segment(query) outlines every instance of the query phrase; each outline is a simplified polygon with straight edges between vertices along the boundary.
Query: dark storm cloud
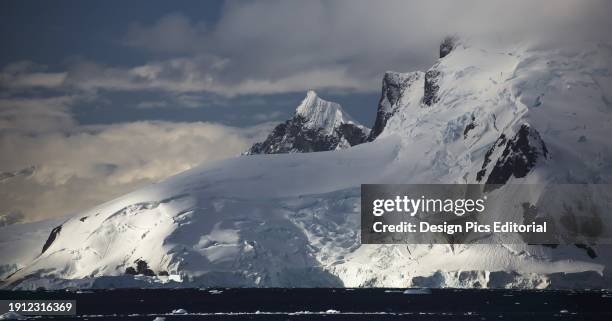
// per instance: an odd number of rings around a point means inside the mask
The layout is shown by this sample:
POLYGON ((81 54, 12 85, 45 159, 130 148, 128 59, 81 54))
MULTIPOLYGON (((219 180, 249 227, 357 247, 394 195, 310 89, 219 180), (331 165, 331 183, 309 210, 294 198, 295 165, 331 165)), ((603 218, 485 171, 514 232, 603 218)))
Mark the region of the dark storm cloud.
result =
POLYGON ((377 91, 380 75, 387 69, 406 71, 427 68, 436 58, 438 42, 445 36, 451 34, 494 41, 573 42, 585 40, 609 41, 611 2, 570 0, 550 1, 454 1, 270 1, 228 2, 219 21, 206 32, 202 22, 192 21, 179 14, 171 14, 150 25, 139 25, 126 36, 126 42, 157 52, 178 52, 195 61, 202 55, 216 58, 218 62, 216 70, 205 70, 206 66, 195 63, 194 67, 203 73, 193 78, 209 80, 207 90, 229 95, 244 93, 268 93, 304 90, 308 88, 335 88, 362 91, 377 91))
POLYGON ((106 65, 91 61, 72 64, 67 73, 21 73, 17 76, 4 72, 0 77, 0 84, 62 85, 83 90, 109 89, 114 90, 162 90, 172 92, 207 92, 228 96, 247 94, 271 94, 303 91, 310 88, 377 93, 382 73, 387 70, 408 71, 425 69, 436 60, 439 41, 448 34, 487 41, 559 44, 591 40, 610 42, 609 31, 612 27, 609 17, 612 5, 606 0, 561 0, 555 1, 533 0, 507 1, 503 0, 379 1, 267 1, 227 2, 215 24, 190 18, 180 13, 170 13, 151 23, 133 22, 119 42, 131 48, 139 48, 150 55, 142 63, 131 67, 106 65))

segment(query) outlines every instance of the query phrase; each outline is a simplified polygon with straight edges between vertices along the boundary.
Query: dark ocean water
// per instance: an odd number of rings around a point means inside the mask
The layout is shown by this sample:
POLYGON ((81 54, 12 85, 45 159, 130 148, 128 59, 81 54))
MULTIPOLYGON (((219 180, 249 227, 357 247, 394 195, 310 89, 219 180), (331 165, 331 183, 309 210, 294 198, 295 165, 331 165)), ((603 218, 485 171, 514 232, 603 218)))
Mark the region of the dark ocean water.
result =
POLYGON ((77 301, 77 315, 72 317, 58 316, 36 317, 36 319, 75 320, 153 320, 158 317, 168 320, 523 320, 612 320, 612 291, 550 291, 528 290, 479 290, 439 289, 411 291, 405 294, 403 289, 175 289, 115 289, 110 290, 76 291, 46 291, 24 292, 0 291, 0 300, 49 299, 69 299, 77 301), (185 310, 172 313, 179 309, 185 310))

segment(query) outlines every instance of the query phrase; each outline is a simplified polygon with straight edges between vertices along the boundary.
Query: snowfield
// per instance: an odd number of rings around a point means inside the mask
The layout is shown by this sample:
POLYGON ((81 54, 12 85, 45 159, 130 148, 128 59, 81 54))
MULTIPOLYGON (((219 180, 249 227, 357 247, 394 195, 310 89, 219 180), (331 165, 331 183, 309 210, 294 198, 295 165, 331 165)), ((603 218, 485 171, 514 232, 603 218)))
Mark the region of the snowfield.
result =
MULTIPOLYGON (((518 193, 517 183, 612 183, 612 75, 612 45, 586 44, 576 49, 545 49, 525 44, 506 46, 463 41, 454 44, 454 49, 429 70, 404 74, 389 72, 385 75, 378 117, 368 143, 330 152, 242 156, 198 167, 68 218, 54 232, 45 251, 40 253, 50 233, 36 239, 0 238, 4 266, 16 266, 20 269, 6 278, 4 287, 20 289, 79 287, 163 286, 180 287, 365 287, 505 287, 528 288, 611 288, 612 247, 594 245, 595 258, 586 249, 573 246, 546 247, 523 244, 491 245, 361 245, 359 240, 360 216, 360 183, 490 183, 507 184, 496 193, 518 193), (135 267, 138 260, 145 261, 156 276, 125 275, 127 267, 135 267), (8 253, 14 245, 27 255, 8 253)), ((339 112, 320 109, 299 111, 318 123, 335 124, 339 112)), ((531 203, 548 196, 545 190, 530 194, 531 203)), ((506 215, 519 215, 508 209, 506 215)))

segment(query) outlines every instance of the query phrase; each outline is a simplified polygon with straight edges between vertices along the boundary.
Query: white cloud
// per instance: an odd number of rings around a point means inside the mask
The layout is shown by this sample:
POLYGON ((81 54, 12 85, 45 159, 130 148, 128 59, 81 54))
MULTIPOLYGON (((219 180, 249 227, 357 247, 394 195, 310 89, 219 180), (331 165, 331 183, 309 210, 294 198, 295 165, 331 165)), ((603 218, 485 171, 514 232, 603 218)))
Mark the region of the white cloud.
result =
MULTIPOLYGON (((180 106, 191 107, 203 106, 201 102, 190 99, 191 95, 181 95, 187 93, 211 93, 229 97, 240 95, 259 94, 274 94, 292 92, 300 92, 310 89, 334 89, 354 91, 375 91, 379 90, 373 84, 379 82, 378 75, 367 79, 351 76, 344 67, 332 67, 325 69, 318 69, 314 68, 289 74, 275 79, 245 77, 230 84, 220 74, 226 64, 223 60, 209 56, 198 56, 155 61, 129 68, 106 66, 92 62, 81 61, 72 65, 62 78, 62 88, 67 91, 94 92, 98 90, 133 91, 162 90, 166 92, 175 93, 180 106)), ((31 79, 38 76, 34 74, 21 74, 21 79, 31 79)), ((143 104, 142 108, 153 107, 148 104, 143 104)), ((25 81, 19 88, 27 88, 25 81)), ((29 82, 29 87, 35 87, 34 82, 29 82)))
POLYGON ((57 88, 62 86, 67 76, 65 72, 48 72, 44 66, 38 65, 28 61, 21 61, 6 65, 0 72, 0 87, 13 89, 28 88, 57 88))
POLYGON ((38 132, 59 130, 75 126, 74 121, 68 110, 70 104, 76 99, 71 96, 56 96, 45 98, 6 98, 0 99, 0 131, 15 130, 27 133, 33 131, 38 132))
POLYGON ((275 80, 263 79, 247 79, 238 83, 233 87, 217 86, 216 91, 221 94, 231 96, 242 94, 274 94, 292 92, 302 92, 311 89, 333 89, 363 92, 376 91, 380 90, 372 84, 380 82, 376 77, 366 79, 353 77, 348 74, 346 70, 337 68, 331 69, 321 70, 316 69, 297 72, 275 80))
POLYGON ((22 213, 18 212, 10 212, 12 213, 4 214, 0 214, 0 227, 2 227, 21 222, 24 218, 22 213))
POLYGON ((106 125, 87 126, 79 125, 72 119, 67 108, 73 102, 73 98, 60 97, 45 99, 5 99, 0 101, 0 172, 6 173, 0 183, 0 215, 22 212, 26 220, 32 220, 61 216, 96 205, 149 183, 154 182, 199 164, 239 155, 255 141, 263 138, 270 128, 269 124, 244 129, 203 122, 186 123, 156 122, 147 121, 106 125), (9 175, 31 166, 35 166, 34 171, 21 175, 9 175))

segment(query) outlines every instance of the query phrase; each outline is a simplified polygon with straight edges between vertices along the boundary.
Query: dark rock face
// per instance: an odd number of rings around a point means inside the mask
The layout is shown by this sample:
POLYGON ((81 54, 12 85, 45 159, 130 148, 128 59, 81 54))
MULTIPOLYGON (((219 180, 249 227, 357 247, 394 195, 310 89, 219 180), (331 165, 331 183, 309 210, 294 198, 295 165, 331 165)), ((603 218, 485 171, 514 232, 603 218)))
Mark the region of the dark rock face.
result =
POLYGON ((375 123, 371 131, 367 140, 372 141, 381 134, 386 125, 387 121, 396 113, 399 107, 399 103, 406 89, 408 88, 421 77, 418 73, 404 74, 393 72, 386 72, 383 78, 381 96, 379 100, 375 123))
POLYGON ((464 139, 468 139, 467 138, 469 131, 470 131, 476 127, 475 123, 471 122, 473 123, 469 123, 466 127, 463 134, 464 135, 464 139))
POLYGON ((300 114, 291 119, 275 127, 271 134, 262 142, 253 145, 246 154, 273 154, 297 152, 301 153, 325 151, 335 150, 344 142, 352 146, 365 142, 367 137, 365 132, 359 127, 352 124, 341 124, 331 135, 327 135, 322 129, 314 129, 304 126, 306 120, 300 114))
POLYGON ((143 260, 137 260, 136 263, 137 264, 136 271, 139 275, 140 274, 148 276, 154 276, 155 274, 149 267, 147 262, 143 260))
POLYGON ((486 169, 489 164, 491 161, 491 157, 494 152, 497 148, 502 147, 506 142, 506 136, 505 134, 501 134, 500 136, 487 152, 485 156, 481 170, 477 173, 477 182, 481 182, 484 177, 486 173, 486 169))
POLYGON ((155 276, 155 274, 149 267, 147 262, 139 259, 140 260, 136 260, 136 267, 130 267, 126 268, 125 273, 125 274, 130 275, 140 275, 151 276, 155 276))
POLYGON ((398 81, 396 74, 387 72, 383 78, 382 91, 377 112, 375 123, 370 133, 368 140, 371 141, 375 139, 381 133, 390 117, 395 113, 396 109, 387 110, 383 105, 383 101, 387 100, 390 106, 396 106, 400 99, 403 91, 409 85, 404 81, 398 81))
POLYGON ((62 225, 55 227, 51 232, 48 238, 43 246, 41 254, 45 252, 52 244, 60 233, 62 228, 62 225))
POLYGON ((136 268, 131 267, 127 267, 129 268, 126 268, 125 273, 127 275, 137 275, 137 273, 135 269, 136 268))
POLYGON ((425 73, 425 82, 424 89, 423 104, 430 106, 438 102, 439 100, 438 94, 439 88, 439 84, 438 84, 441 74, 435 67, 425 73))
MULTIPOLYGON (((492 184, 504 184, 513 176, 517 178, 525 177, 535 166, 539 158, 548 158, 548 151, 538 132, 527 124, 523 124, 513 138, 507 142, 504 150, 492 170, 486 182, 487 185, 492 184)), ((485 163, 483 163, 483 169, 486 169, 487 157, 485 157, 485 163)), ((480 175, 481 180, 484 173, 480 175)))
MULTIPOLYGON (((441 72, 437 68, 437 64, 425 73, 425 82, 424 89, 423 104, 427 106, 431 106, 439 101, 438 93, 439 89, 439 81, 441 77, 441 72)), ((457 45, 457 38, 453 36, 449 36, 444 39, 440 45, 439 54, 440 58, 446 57, 457 45)))
POLYGON ((344 138, 348 142, 350 146, 354 146, 362 143, 366 141, 367 137, 365 132, 360 128, 352 124, 341 124, 336 130, 337 137, 340 139, 344 138))
POLYGON ((471 116, 471 121, 465 128, 463 133, 464 139, 467 139, 468 135, 470 131, 476 128, 476 120, 474 115, 471 116))
POLYGON ((576 247, 584 250, 590 258, 594 259, 598 257, 598 256, 594 249, 588 245, 584 244, 575 244, 576 247))
POLYGON ((457 40, 457 38, 453 36, 447 36, 441 43, 439 49, 439 58, 443 58, 449 54, 456 46, 457 40))

